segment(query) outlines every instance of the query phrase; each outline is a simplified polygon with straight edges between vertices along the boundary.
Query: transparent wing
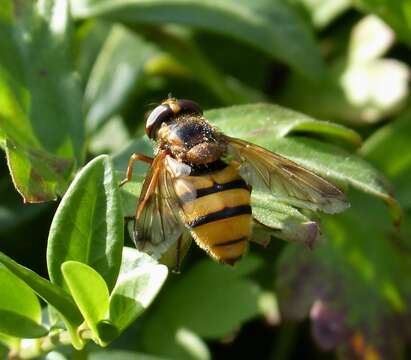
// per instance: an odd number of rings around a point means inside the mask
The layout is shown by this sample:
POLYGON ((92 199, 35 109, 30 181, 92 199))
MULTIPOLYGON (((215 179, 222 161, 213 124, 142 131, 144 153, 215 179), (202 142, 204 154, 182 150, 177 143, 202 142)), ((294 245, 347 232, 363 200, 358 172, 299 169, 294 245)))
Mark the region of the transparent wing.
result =
POLYGON ((158 259, 174 244, 182 234, 184 230, 184 226, 181 217, 181 208, 178 199, 175 194, 173 183, 174 179, 173 174, 170 170, 168 164, 168 156, 164 153, 159 153, 154 160, 143 185, 136 213, 136 218, 134 230, 134 236, 137 248, 143 250, 158 259))
POLYGON ((306 208, 323 211, 327 213, 336 213, 342 211, 347 208, 349 204, 344 193, 336 187, 321 177, 306 169, 290 160, 269 151, 256 145, 236 138, 226 137, 228 144, 228 155, 238 162, 240 174, 249 185, 258 190, 270 192, 279 200, 298 207, 306 208))

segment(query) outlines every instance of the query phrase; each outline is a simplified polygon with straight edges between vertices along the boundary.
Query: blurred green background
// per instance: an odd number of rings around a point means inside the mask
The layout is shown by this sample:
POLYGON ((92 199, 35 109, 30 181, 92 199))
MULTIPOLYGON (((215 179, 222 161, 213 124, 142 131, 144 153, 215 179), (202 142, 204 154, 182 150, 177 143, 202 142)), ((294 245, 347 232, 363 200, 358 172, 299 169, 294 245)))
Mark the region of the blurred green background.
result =
MULTIPOLYGON (((411 3, 406 0, 117 0, 5 0, 0 7, 0 144, 6 153, 0 165, 0 251, 47 278, 46 251, 48 232, 58 202, 49 201, 62 195, 75 172, 86 162, 102 153, 114 155, 116 169, 125 169, 127 157, 133 148, 150 154, 152 143, 139 139, 144 133, 144 120, 147 113, 171 92, 175 97, 193 99, 206 110, 234 105, 264 102, 278 104, 318 119, 345 125, 357 131, 364 140, 357 147, 345 144, 348 164, 352 155, 362 157, 389 180, 391 192, 403 209, 402 225, 396 227, 399 215, 388 194, 379 194, 374 185, 375 179, 365 175, 355 191, 356 172, 349 183, 354 186, 347 189, 352 209, 341 215, 321 217, 324 238, 314 250, 274 238, 266 249, 254 244, 235 272, 213 262, 197 246, 192 246, 185 260, 181 275, 172 274, 149 310, 105 350, 91 344, 86 351, 76 352, 69 347, 57 349, 46 358, 135 359, 302 359, 406 359, 410 357, 411 243, 411 105, 409 99, 409 83, 411 59, 411 3), (39 184, 27 182, 26 168, 38 169, 45 176, 39 184), (359 192, 357 188, 382 198, 391 205, 359 192), (51 156, 45 162, 38 149, 46 149, 51 156), (43 202, 36 204, 24 204, 20 192, 29 202, 43 202)), ((330 166, 335 181, 344 170, 344 164, 330 166)), ((301 131, 292 138, 304 144, 306 133, 301 131)), ((308 134, 314 141, 323 140, 321 134, 308 134)), ((338 151, 330 147, 318 150, 323 153, 338 151)), ((133 246, 127 234, 126 245, 133 246)), ((352 167, 347 172, 362 171, 352 167)))

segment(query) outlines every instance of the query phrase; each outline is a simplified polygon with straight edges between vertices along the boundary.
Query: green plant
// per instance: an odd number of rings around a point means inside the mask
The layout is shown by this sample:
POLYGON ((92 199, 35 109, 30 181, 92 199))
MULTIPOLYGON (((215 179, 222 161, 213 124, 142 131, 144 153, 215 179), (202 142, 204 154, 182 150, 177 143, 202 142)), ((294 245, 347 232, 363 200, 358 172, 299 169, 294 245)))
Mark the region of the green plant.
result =
MULTIPOLYGON (((262 358, 286 359, 296 355, 296 337, 301 330, 295 321, 311 317, 313 337, 322 350, 335 349, 340 358, 405 359, 411 284, 406 277, 410 270, 410 115, 407 85, 409 45, 397 45, 393 31, 375 17, 362 19, 348 37, 347 27, 334 26, 335 18, 350 7, 350 2, 325 0, 319 6, 307 0, 240 1, 226 0, 140 0, 122 1, 49 0, 27 1, 5 0, 0 10, 0 144, 6 155, 8 171, 0 179, 0 236, 5 245, 0 250, 0 342, 9 358, 35 358, 52 352, 56 355, 88 356, 92 359, 131 358, 207 359, 218 353, 217 340, 232 337, 243 324, 262 317, 279 330, 270 342, 270 350, 252 350, 262 358), (132 181, 122 188, 118 186, 132 151, 152 155, 153 145, 143 136, 145 105, 162 100, 170 90, 179 98, 190 97, 204 105, 206 117, 223 132, 258 144, 289 158, 337 184, 347 192, 352 208, 340 215, 327 216, 297 209, 268 195, 252 192, 253 216, 273 231, 256 227, 252 239, 268 248, 251 245, 249 253, 233 270, 211 261, 192 246, 180 275, 169 275, 165 264, 173 263, 172 251, 158 251, 153 258, 132 248, 124 219, 134 215, 146 168, 138 164, 132 181), (312 222, 320 223, 322 234, 318 234, 312 251, 305 246, 312 222), (44 254, 33 260, 33 256, 43 249, 47 235, 47 275, 40 276, 44 254), (366 95, 357 93, 359 79, 371 84, 366 95), (395 60, 383 57, 394 43, 401 51, 389 53, 395 60), (329 32, 320 32, 316 41, 314 31, 328 26, 329 32), (332 45, 322 54, 318 43, 332 45), (25 267, 12 258, 34 265, 25 267), (357 132, 340 123, 357 126, 357 132), (395 79, 384 93, 388 79, 395 79), (51 204, 61 198, 57 210, 51 204)), ((379 14, 408 44, 411 33, 410 7, 406 1, 393 3, 386 1, 358 1, 359 8, 379 14)), ((348 13, 354 25, 360 13, 348 13)))

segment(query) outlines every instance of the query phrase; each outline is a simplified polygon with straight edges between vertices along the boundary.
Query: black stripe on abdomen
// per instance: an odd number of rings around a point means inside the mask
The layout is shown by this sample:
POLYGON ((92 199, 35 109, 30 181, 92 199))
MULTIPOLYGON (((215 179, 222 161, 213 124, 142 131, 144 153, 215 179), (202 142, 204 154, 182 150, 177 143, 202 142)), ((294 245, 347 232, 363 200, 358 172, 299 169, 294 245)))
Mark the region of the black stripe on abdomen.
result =
POLYGON ((249 190, 250 188, 249 187, 243 179, 238 179, 222 184, 215 183, 213 186, 207 188, 203 188, 197 189, 196 198, 212 194, 217 192, 221 192, 226 190, 237 189, 245 189, 249 190))
POLYGON ((225 242, 212 245, 213 248, 221 248, 221 247, 234 245, 240 243, 244 241, 247 241, 248 238, 246 237, 242 237, 237 239, 231 240, 229 240, 225 242))
POLYGON ((228 166, 229 165, 220 159, 213 162, 204 164, 196 165, 191 165, 190 164, 191 168, 190 176, 200 176, 209 174, 209 173, 218 171, 222 170, 228 166))
POLYGON ((188 223, 187 226, 190 228, 192 228, 212 222, 244 214, 252 214, 251 205, 239 205, 241 206, 229 207, 224 208, 216 212, 210 213, 206 215, 198 217, 198 218, 188 223))

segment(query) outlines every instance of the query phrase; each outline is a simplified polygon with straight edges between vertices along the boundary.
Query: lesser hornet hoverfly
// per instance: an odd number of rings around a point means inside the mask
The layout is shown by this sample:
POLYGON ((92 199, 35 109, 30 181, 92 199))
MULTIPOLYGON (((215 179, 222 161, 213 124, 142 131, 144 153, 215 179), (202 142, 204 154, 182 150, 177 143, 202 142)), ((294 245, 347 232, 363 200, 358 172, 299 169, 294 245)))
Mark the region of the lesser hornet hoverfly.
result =
POLYGON ((220 132, 205 119, 199 105, 190 100, 179 100, 170 97, 153 110, 147 118, 145 130, 148 137, 157 143, 156 156, 152 158, 136 153, 129 160, 126 177, 119 185, 123 185, 131 180, 134 163, 138 160, 151 164, 144 182, 135 215, 134 230, 134 240, 140 249, 147 245, 154 246, 177 243, 177 268, 179 264, 179 250, 182 238, 187 229, 197 244, 213 258, 223 263, 232 265, 240 259, 245 252, 251 235, 253 219, 250 198, 252 188, 271 193, 287 200, 290 204, 320 210, 327 213, 336 213, 348 207, 348 202, 344 193, 326 180, 292 161, 249 142, 228 136, 220 132))

